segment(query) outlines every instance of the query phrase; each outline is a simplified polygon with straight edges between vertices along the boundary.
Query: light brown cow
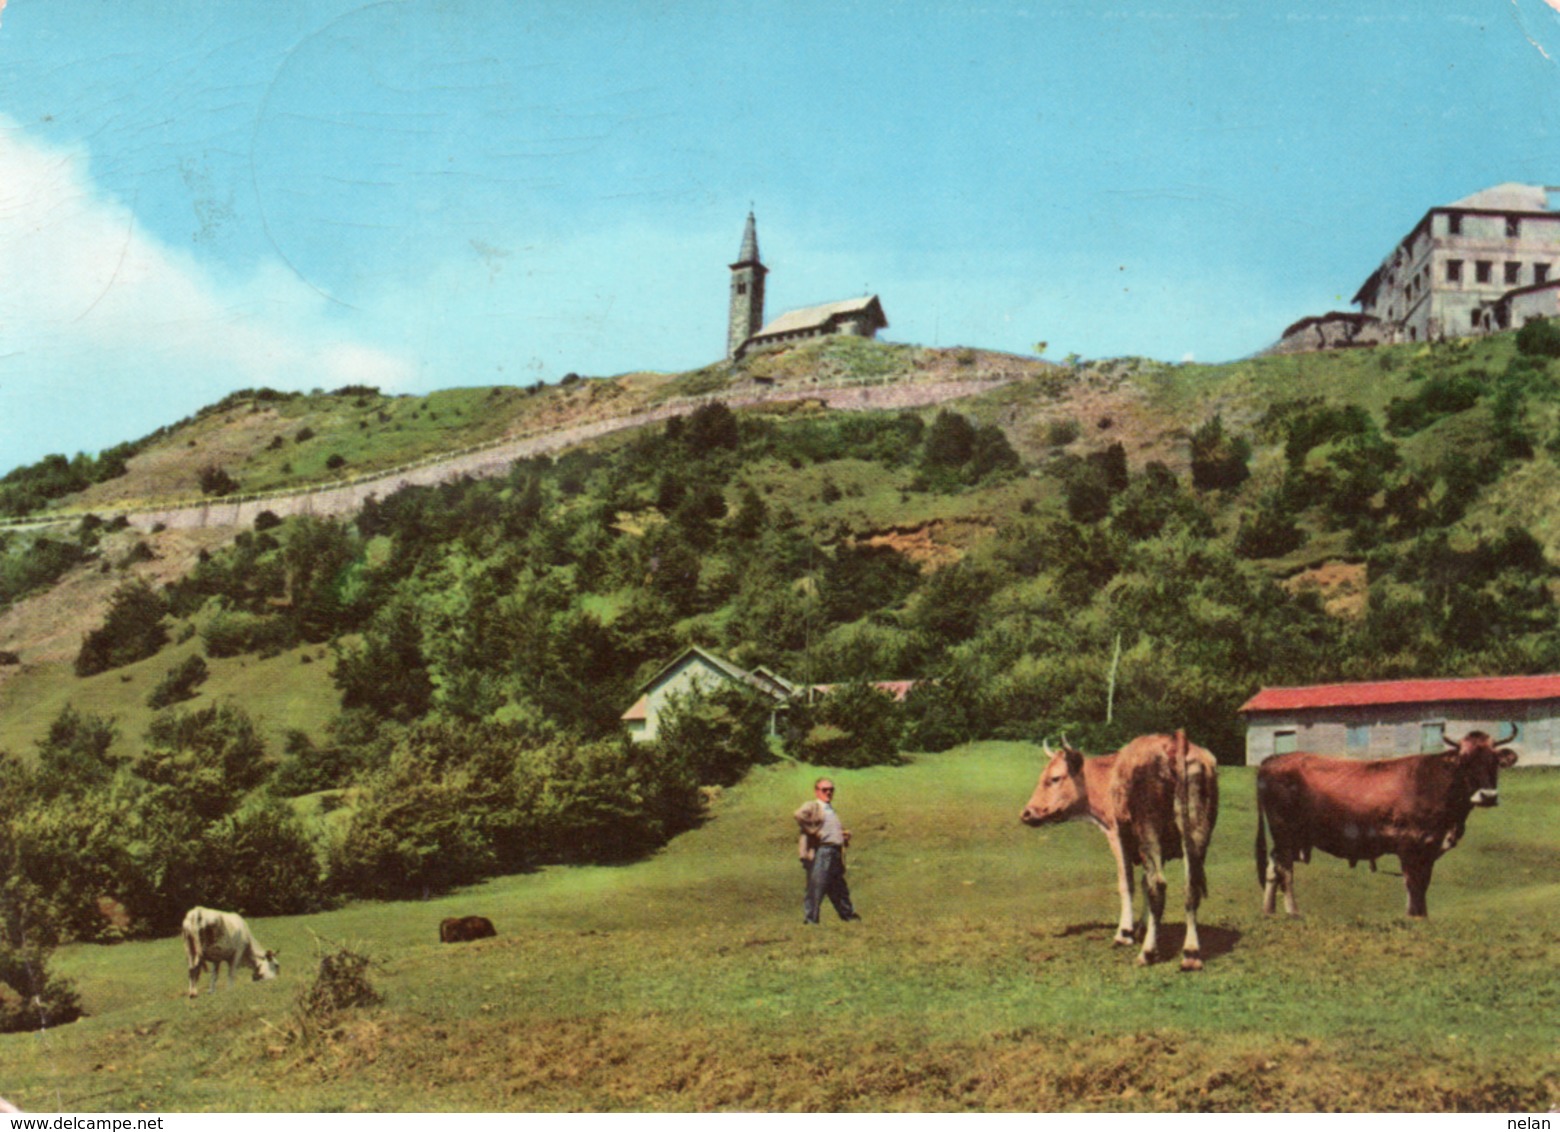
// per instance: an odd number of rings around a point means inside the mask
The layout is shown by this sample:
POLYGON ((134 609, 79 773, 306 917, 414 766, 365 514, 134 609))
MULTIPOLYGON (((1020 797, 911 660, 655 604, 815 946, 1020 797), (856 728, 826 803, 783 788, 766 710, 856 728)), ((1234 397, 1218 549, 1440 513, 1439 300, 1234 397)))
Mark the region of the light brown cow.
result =
POLYGON ((1130 946, 1134 941, 1134 867, 1143 868, 1146 903, 1144 937, 1137 963, 1144 966, 1158 960, 1158 929, 1165 903, 1164 861, 1184 856, 1186 876, 1186 933, 1180 970, 1195 971, 1203 967, 1195 913, 1207 889, 1204 860, 1217 817, 1218 794, 1215 759, 1208 750, 1189 743, 1184 731, 1138 737, 1113 755, 1088 758, 1066 743, 1055 753, 1045 744, 1049 760, 1020 819, 1030 827, 1070 820, 1090 820, 1105 833, 1116 861, 1121 908, 1114 944, 1130 946))
POLYGON ((1298 752, 1269 757, 1259 767, 1256 782, 1258 814, 1256 853, 1258 880, 1264 886, 1263 913, 1275 912, 1277 892, 1283 891, 1287 914, 1298 915, 1293 886, 1294 862, 1309 860, 1313 848, 1350 861, 1394 854, 1399 858, 1407 892, 1407 916, 1427 917, 1426 892, 1436 860, 1460 841, 1472 809, 1498 804, 1498 771, 1516 763, 1517 754, 1503 745, 1516 737, 1514 725, 1509 736, 1496 741, 1483 731, 1471 731, 1460 741, 1441 736, 1451 750, 1445 753, 1363 761, 1298 752), (1272 830, 1272 856, 1269 860, 1266 830, 1272 830))

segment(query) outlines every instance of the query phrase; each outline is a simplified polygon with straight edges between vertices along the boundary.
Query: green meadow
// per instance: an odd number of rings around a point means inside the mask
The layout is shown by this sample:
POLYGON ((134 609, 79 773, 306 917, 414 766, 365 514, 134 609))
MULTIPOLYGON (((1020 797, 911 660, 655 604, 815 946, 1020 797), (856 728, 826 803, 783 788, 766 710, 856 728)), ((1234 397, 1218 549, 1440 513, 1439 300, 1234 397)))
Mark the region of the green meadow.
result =
MULTIPOLYGON (((1105 839, 1084 823, 1031 831, 1017 821, 1042 761, 1029 743, 982 743, 888 767, 836 772, 839 810, 855 833, 848 875, 863 921, 803 927, 791 810, 807 798, 818 769, 788 762, 761 768, 711 800, 708 821, 648 859, 620 867, 558 867, 502 878, 427 902, 353 904, 325 914, 251 921, 262 944, 282 951, 283 977, 273 983, 240 982, 189 1002, 176 924, 158 941, 62 948, 53 964, 80 989, 89 1016, 66 1027, 0 1037, 0 1094, 31 1110, 99 1111, 272 1110, 1550 1110, 1560 1103, 1560 856, 1552 819, 1560 794, 1560 773, 1519 769, 1502 776, 1502 806, 1473 814, 1464 842, 1441 861, 1429 892, 1430 920, 1407 922, 1395 859, 1382 859, 1378 874, 1323 856, 1296 871, 1302 920, 1262 917, 1253 861, 1253 770, 1226 767, 1202 916, 1206 971, 1182 975, 1173 961, 1139 970, 1132 951, 1110 946, 1117 897, 1105 839), (301 1025, 297 998, 323 953, 344 946, 370 954, 381 1005, 349 1009, 323 1025, 301 1025), (440 918, 471 913, 492 918, 499 937, 457 946, 437 942, 440 918)), ((1166 945, 1181 942, 1182 873, 1172 868, 1166 945)))

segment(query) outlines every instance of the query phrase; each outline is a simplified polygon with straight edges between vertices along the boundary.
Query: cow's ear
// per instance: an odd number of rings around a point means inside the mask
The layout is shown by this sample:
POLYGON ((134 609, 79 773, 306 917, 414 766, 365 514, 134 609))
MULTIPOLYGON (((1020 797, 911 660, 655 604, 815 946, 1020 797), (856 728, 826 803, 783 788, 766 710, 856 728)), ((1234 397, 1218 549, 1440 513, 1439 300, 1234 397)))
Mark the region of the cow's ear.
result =
POLYGON ((1083 763, 1083 756, 1081 752, 1069 746, 1064 748, 1064 754, 1069 773, 1076 774, 1081 771, 1083 763))
POLYGON ((1502 769, 1508 769, 1516 764, 1518 760, 1518 756, 1516 752, 1509 748, 1501 748, 1496 751, 1498 758, 1498 766, 1502 769))

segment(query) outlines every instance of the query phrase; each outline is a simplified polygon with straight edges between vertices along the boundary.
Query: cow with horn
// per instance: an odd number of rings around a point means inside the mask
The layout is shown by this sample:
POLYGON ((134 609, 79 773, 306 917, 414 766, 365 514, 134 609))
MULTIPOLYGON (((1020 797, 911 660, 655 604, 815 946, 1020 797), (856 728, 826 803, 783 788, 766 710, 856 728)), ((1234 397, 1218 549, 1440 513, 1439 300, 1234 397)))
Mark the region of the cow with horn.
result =
POLYGON ((1090 821, 1104 832, 1115 857, 1121 913, 1113 943, 1128 946, 1134 943, 1134 869, 1142 867, 1145 896, 1144 936, 1137 963, 1145 966, 1158 960, 1158 932, 1166 897, 1165 861, 1184 857, 1186 878, 1186 933, 1180 970, 1195 971, 1203 967, 1195 913, 1207 890, 1204 860, 1217 816, 1216 761, 1209 751, 1189 742, 1183 729, 1172 734, 1141 735, 1113 754, 1088 758, 1064 740, 1061 749, 1053 751, 1047 741, 1042 744, 1048 761, 1020 820, 1032 827, 1070 820, 1090 821))
POLYGON ((1287 915, 1298 915, 1293 886, 1294 862, 1309 862, 1313 848, 1352 862, 1394 853, 1399 859, 1407 891, 1407 916, 1427 917, 1426 893, 1436 860, 1461 841, 1471 810, 1498 805, 1498 771, 1516 764, 1517 754, 1507 746, 1518 736, 1516 724, 1507 724, 1510 733, 1497 741, 1481 730, 1470 731, 1460 740, 1449 739, 1442 724, 1441 735, 1448 752, 1372 760, 1349 759, 1297 752, 1271 756, 1259 766, 1256 783, 1258 818, 1255 850, 1258 881, 1264 886, 1263 913, 1274 913, 1278 891, 1283 891, 1287 915), (1271 829, 1271 858, 1267 830, 1271 829))

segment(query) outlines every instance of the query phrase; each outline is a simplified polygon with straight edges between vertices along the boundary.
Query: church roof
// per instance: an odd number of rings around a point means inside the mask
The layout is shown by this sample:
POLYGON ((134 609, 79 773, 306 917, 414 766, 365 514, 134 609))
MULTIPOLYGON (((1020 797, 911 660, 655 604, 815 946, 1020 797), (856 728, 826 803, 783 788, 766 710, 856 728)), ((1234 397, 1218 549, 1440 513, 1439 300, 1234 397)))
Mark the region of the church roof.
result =
POLYGON ((756 232, 756 223, 754 214, 750 212, 747 218, 741 247, 737 261, 731 266, 736 267, 747 265, 758 265, 760 261, 756 232))
POLYGON ((839 317, 875 309, 876 320, 881 328, 888 325, 877 295, 833 302, 786 312, 762 328, 754 338, 761 338, 773 335, 792 333, 822 326, 839 317))

